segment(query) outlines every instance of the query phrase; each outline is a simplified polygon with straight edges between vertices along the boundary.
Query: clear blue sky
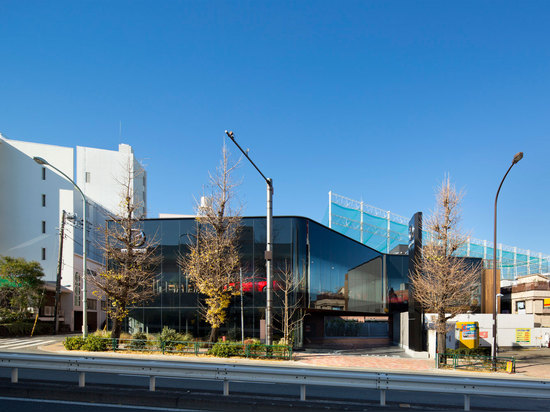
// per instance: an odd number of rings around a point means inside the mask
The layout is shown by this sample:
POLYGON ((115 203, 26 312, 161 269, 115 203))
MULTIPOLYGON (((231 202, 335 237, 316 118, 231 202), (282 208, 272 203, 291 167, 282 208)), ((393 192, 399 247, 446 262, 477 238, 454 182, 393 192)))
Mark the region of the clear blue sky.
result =
MULTIPOLYGON (((0 0, 0 131, 9 138, 69 146, 83 145, 115 150, 120 142, 131 144, 148 169, 148 199, 151 218, 161 213, 193 213, 193 198, 200 196, 209 173, 218 163, 225 129, 231 129, 265 174, 275 180, 274 214, 304 215, 321 221, 326 211, 329 190, 407 216, 419 210, 427 212, 434 206, 434 189, 446 172, 466 194, 463 205, 463 227, 475 237, 492 240, 493 201, 498 184, 516 152, 525 151, 525 156, 508 177, 499 200, 499 242, 550 254, 550 23, 550 1, 461 1, 456 3, 435 1, 230 2, 14 1, 0 0)), ((265 215, 265 185, 252 167, 244 162, 237 175, 244 180, 239 192, 247 215, 265 215)))

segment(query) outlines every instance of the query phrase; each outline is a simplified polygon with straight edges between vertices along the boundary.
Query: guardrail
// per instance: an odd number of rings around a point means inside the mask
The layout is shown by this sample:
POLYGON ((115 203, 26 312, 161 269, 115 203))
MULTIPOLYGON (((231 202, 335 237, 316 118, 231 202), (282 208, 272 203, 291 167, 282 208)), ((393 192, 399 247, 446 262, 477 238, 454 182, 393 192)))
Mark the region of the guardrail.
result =
POLYGON ((458 377, 435 375, 399 374, 390 373, 311 369, 286 367, 190 363, 152 360, 118 359, 103 358, 2 353, 0 357, 0 367, 11 368, 11 383, 18 383, 18 368, 78 372, 78 386, 85 387, 85 373, 131 374, 149 377, 149 391, 155 391, 156 377, 174 377, 223 381, 223 395, 229 396, 229 382, 246 382, 292 384, 300 385, 300 400, 306 400, 306 387, 316 385, 373 389, 380 391, 380 405, 386 405, 386 394, 388 390, 456 393, 464 395, 464 410, 470 411, 470 395, 483 395, 505 397, 538 398, 550 399, 550 381, 541 381, 483 378, 458 377))

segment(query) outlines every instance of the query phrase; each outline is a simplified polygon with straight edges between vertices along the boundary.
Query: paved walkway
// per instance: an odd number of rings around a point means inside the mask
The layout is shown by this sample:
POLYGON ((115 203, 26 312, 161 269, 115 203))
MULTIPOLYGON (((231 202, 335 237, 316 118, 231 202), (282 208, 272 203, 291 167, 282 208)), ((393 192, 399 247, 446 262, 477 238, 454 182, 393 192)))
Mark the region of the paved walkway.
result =
POLYGON ((151 359, 161 359, 177 361, 208 362, 218 362, 222 361, 229 364, 241 363, 248 364, 275 364, 282 366, 304 366, 375 371, 414 372, 476 376, 490 376, 512 378, 529 378, 550 379, 550 348, 507 351, 500 352, 502 356, 513 356, 517 359, 516 374, 477 372, 472 372, 460 370, 439 370, 435 368, 434 359, 414 359, 407 356, 402 349, 394 347, 347 351, 334 351, 310 350, 302 352, 295 352, 294 361, 257 360, 237 358, 220 359, 219 358, 155 354, 151 355, 142 355, 133 353, 109 352, 89 352, 65 351, 61 340, 54 343, 38 347, 38 351, 62 354, 83 354, 96 356, 146 358, 151 359))
POLYGON ((296 362, 303 364, 328 367, 345 368, 353 368, 400 371, 430 371, 434 370, 434 360, 404 358, 399 357, 356 355, 329 354, 307 353, 298 353, 295 357, 296 362))

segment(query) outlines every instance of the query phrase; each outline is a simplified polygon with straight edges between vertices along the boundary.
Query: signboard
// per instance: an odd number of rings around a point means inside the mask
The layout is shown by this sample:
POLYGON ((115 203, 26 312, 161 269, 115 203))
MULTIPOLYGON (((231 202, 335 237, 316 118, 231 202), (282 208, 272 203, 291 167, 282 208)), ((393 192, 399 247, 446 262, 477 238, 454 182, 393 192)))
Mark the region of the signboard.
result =
POLYGON ((480 331, 479 333, 479 337, 482 338, 483 338, 487 339, 488 337, 488 331, 480 331))
POLYGON ((464 323, 462 326, 462 339, 464 340, 471 339, 475 339, 476 337, 476 328, 477 330, 476 324, 472 323, 464 323))
POLYGON ((455 326, 456 332, 458 332, 456 336, 459 342, 459 347, 474 348, 479 347, 479 326, 478 322, 457 322, 455 326))
POLYGON ((516 342, 519 343, 530 343, 531 341, 531 330, 529 329, 516 329, 516 342))
POLYGON ((546 309, 550 309, 550 298, 544 298, 543 303, 543 308, 546 309))

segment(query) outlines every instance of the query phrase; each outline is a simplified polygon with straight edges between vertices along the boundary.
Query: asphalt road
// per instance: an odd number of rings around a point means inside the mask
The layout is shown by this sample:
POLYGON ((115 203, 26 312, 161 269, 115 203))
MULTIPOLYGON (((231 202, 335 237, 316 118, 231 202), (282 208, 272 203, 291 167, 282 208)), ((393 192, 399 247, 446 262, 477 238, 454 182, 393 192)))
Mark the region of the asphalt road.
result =
POLYGON ((98 412, 99 409, 102 412, 142 412, 146 411, 157 412, 195 412, 199 409, 185 409, 161 408, 148 406, 144 407, 140 407, 121 405, 105 404, 68 401, 61 401, 38 399, 25 399, 6 397, 0 397, 1 408, 3 412, 73 412, 77 410, 80 412, 98 412))
MULTIPOLYGON (((392 391, 387 391, 387 403, 394 406, 411 407, 426 407, 446 409, 458 409, 463 407, 464 396, 451 393, 435 393, 392 391)), ((363 402, 368 405, 377 405, 380 395, 379 391, 353 388, 339 388, 316 386, 308 386, 307 391, 308 400, 316 401, 341 402, 363 402)), ((264 396, 279 398, 295 402, 299 400, 299 385, 245 383, 233 382, 230 385, 230 394, 260 399, 264 396)), ((528 399, 502 398, 483 396, 471 396, 471 404, 472 410, 487 410, 548 411, 550 401, 541 399, 528 399)), ((97 387, 97 391, 104 387, 112 388, 117 387, 126 389, 135 390, 136 396, 148 392, 148 379, 142 376, 86 373, 86 388, 97 387)), ((222 395, 222 383, 213 381, 188 379, 183 378, 157 378, 156 384, 157 390, 166 390, 189 394, 204 393, 222 395)), ((19 369, 19 382, 39 385, 43 382, 68 383, 76 388, 78 384, 78 377, 76 372, 47 371, 19 369)), ((10 376, 10 370, 6 368, 0 368, 0 381, 9 382, 10 376)))

